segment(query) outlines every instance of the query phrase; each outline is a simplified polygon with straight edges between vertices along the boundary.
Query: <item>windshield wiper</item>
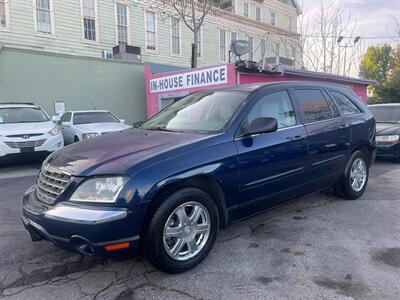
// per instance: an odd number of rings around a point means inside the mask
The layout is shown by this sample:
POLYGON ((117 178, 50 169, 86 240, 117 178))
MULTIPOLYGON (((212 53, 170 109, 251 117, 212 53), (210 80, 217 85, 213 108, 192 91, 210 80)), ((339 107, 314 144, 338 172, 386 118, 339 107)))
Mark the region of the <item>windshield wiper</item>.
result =
POLYGON ((156 126, 158 127, 148 128, 143 128, 146 130, 158 131, 173 132, 183 132, 178 130, 172 130, 166 128, 166 127, 156 126))

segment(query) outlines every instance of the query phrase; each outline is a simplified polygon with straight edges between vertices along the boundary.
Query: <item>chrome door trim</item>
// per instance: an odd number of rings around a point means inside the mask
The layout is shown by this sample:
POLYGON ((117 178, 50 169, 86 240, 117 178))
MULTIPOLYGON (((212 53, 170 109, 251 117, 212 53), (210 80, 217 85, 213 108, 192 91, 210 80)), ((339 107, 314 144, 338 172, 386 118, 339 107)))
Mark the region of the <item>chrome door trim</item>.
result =
POLYGON ((292 174, 293 173, 298 172, 304 169, 305 169, 305 167, 301 167, 301 168, 294 169, 286 172, 281 173, 271 176, 264 178, 248 183, 244 184, 244 188, 240 190, 243 190, 248 189, 252 186, 266 182, 272 180, 277 179, 277 178, 292 174))
POLYGON ((344 156, 344 154, 340 154, 342 155, 337 156, 327 159, 313 163, 312 166, 316 166, 322 164, 338 159, 344 156))

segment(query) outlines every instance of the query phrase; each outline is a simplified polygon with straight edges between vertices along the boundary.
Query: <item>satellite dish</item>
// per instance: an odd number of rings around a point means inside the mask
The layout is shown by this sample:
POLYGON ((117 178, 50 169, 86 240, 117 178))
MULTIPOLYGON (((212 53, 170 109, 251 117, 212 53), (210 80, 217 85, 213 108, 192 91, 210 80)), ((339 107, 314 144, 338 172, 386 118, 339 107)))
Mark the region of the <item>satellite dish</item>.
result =
POLYGON ((252 49, 252 45, 249 41, 245 40, 237 40, 232 42, 230 47, 232 54, 233 52, 236 56, 240 56, 245 54, 251 51, 252 49))

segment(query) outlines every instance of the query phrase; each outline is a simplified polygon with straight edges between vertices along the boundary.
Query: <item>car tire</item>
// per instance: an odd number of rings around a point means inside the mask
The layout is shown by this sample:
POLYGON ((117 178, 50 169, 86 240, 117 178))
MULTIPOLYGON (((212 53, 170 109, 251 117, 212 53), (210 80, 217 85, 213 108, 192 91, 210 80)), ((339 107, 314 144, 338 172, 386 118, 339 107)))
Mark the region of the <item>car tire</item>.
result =
POLYGON ((78 137, 76 135, 74 138, 74 143, 79 142, 80 141, 78 137))
POLYGON ((362 196, 367 186, 369 177, 369 167, 368 163, 367 156, 364 152, 358 150, 353 152, 348 161, 345 168, 344 173, 339 180, 334 186, 335 194, 340 197, 345 199, 352 200, 357 199, 362 196))
POLYGON ((143 254, 151 264, 163 272, 175 274, 187 271, 195 267, 207 256, 213 245, 217 235, 219 220, 218 208, 210 195, 201 189, 188 187, 181 189, 168 196, 154 212, 150 221, 143 245, 143 254))

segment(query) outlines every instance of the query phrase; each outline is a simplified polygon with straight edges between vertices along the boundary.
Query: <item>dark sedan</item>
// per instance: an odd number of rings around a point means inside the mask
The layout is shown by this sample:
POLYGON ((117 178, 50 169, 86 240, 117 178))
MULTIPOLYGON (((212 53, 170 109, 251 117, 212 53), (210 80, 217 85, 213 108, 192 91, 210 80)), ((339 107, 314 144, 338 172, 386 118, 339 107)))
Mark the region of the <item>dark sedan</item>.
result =
POLYGON ((333 186, 338 196, 348 199, 356 199, 364 193, 368 182, 369 168, 375 156, 375 122, 369 111, 348 88, 334 85, 293 82, 239 86, 226 89, 202 91, 188 96, 166 108, 139 128, 97 137, 68 146, 50 156, 44 163, 35 185, 26 192, 23 201, 23 222, 33 240, 45 239, 60 247, 87 255, 108 256, 134 255, 140 253, 159 269, 172 273, 184 272, 200 263, 212 248, 219 228, 306 194, 333 186))
POLYGON ((400 103, 395 104, 383 104, 371 105, 368 107, 371 112, 374 116, 376 120, 377 126, 377 134, 376 138, 377 146, 377 156, 385 158, 391 158, 400 163, 400 103))

